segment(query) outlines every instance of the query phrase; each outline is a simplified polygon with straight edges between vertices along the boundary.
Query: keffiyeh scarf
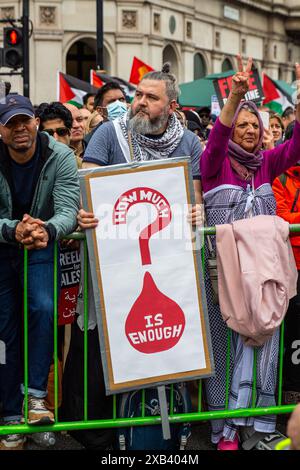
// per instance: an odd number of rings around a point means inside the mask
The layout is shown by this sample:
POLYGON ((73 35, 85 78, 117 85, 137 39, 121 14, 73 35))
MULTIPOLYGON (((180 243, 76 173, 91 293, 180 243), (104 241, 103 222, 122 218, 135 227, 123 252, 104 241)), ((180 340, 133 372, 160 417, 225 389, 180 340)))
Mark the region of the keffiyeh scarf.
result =
MULTIPOLYGON (((131 132, 131 139, 133 154, 134 161, 144 161, 168 158, 178 146, 183 136, 184 130, 181 124, 175 115, 176 114, 172 114, 169 119, 167 128, 163 135, 158 138, 154 138, 133 132, 131 132)), ((125 139, 128 143, 128 112, 118 119, 120 126, 125 139)))

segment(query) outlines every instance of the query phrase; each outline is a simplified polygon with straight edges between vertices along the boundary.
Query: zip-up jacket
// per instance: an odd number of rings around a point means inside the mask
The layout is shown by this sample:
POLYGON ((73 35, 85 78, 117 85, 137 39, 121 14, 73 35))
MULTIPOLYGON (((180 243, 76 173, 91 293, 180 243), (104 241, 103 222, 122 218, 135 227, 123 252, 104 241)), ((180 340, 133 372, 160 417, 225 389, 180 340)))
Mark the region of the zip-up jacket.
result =
MULTIPOLYGON (((276 200, 277 208, 275 213, 291 224, 300 224, 300 164, 292 167, 280 176, 275 179, 272 186, 276 200)), ((290 238, 296 263, 298 271, 300 269, 300 235, 291 233, 290 238)))
MULTIPOLYGON (((80 201, 80 191, 77 167, 73 152, 65 145, 58 142, 52 137, 45 133, 39 133, 40 140, 41 144, 38 159, 37 180, 29 214, 35 218, 39 218, 46 222, 45 227, 49 236, 49 241, 58 239, 72 232, 77 227, 77 217, 80 201)), ((16 242, 15 237, 15 231, 17 224, 21 221, 12 219, 13 210, 12 189, 12 180, 8 150, 6 145, 1 140, 0 145, 0 243, 11 243, 16 242)))

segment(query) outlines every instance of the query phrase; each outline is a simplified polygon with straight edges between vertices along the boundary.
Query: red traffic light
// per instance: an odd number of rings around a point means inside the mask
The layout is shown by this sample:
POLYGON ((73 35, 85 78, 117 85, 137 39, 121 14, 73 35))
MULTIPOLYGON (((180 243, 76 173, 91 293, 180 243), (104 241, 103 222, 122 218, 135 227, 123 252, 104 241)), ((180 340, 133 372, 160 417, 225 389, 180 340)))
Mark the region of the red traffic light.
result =
POLYGON ((12 30, 10 33, 10 41, 11 45, 16 45, 18 41, 18 36, 15 30, 12 30))
POLYGON ((1 65, 11 68, 16 69, 22 66, 23 62, 23 37, 22 28, 20 27, 10 26, 12 27, 5 27, 3 30, 3 46, 4 44, 3 53, 3 64, 1 65))
POLYGON ((20 30, 21 29, 12 27, 13 28, 6 28, 6 34, 5 41, 7 45, 12 46, 16 46, 20 44, 22 39, 22 35, 20 30))

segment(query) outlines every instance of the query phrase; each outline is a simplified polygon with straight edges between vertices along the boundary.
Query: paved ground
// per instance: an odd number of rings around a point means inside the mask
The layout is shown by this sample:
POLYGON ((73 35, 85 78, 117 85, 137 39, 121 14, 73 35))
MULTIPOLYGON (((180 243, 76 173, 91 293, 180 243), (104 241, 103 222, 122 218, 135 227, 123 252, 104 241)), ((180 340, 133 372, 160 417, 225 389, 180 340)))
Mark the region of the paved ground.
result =
MULTIPOLYGON (((56 439, 56 443, 55 445, 48 448, 46 449, 49 450, 76 450, 85 449, 79 443, 66 433, 55 433, 56 439)), ((37 445, 29 438, 28 438, 24 448, 27 450, 39 450, 43 449, 44 451, 44 447, 37 445)))
MULTIPOLYGON (((215 450, 215 446, 212 445, 210 441, 210 426, 208 422, 203 422, 198 424, 193 424, 192 429, 192 434, 190 439, 188 443, 187 450, 215 450)), ((56 442, 55 446, 49 448, 49 450, 79 450, 84 448, 70 436, 66 433, 56 433, 56 442)), ((278 417, 277 429, 284 434, 286 429, 286 419, 283 415, 278 417)), ((29 439, 25 447, 26 449, 31 450, 41 450, 41 447, 32 442, 29 439)))
MULTIPOLYGON (((192 431, 192 435, 189 441, 187 448, 189 450, 213 450, 214 446, 210 443, 209 434, 209 426, 205 423, 198 425, 194 425, 192 431)), ((64 433, 56 433, 56 442, 55 446, 49 448, 49 450, 79 450, 84 448, 69 435, 64 433)), ((41 450, 41 447, 37 445, 29 439, 25 446, 26 450, 41 450)))

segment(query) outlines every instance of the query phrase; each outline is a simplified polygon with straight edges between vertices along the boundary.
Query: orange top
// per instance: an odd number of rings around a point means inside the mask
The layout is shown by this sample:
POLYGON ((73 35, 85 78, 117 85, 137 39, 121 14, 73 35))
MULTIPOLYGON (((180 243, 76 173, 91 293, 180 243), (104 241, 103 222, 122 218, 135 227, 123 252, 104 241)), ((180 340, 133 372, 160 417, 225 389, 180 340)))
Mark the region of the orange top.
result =
MULTIPOLYGON (((273 189, 277 205, 276 214, 291 224, 300 224, 300 165, 295 165, 279 177, 276 178, 273 183, 273 189)), ((291 242, 295 258, 297 269, 300 270, 300 235, 296 233, 290 235, 291 242)))

